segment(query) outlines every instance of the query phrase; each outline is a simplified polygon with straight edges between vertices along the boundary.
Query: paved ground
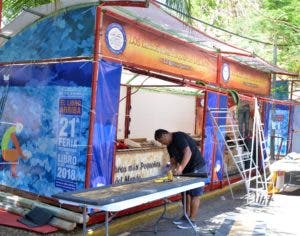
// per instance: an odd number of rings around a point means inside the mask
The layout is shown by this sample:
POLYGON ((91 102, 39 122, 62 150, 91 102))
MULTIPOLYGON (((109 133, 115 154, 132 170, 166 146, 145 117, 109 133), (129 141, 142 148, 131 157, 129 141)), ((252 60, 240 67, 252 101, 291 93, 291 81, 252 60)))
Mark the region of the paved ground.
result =
MULTIPOLYGON (((159 224, 157 236, 177 236, 200 235, 215 235, 219 236, 230 235, 234 236, 239 235, 296 235, 300 235, 299 219, 300 205, 300 189, 291 193, 281 194, 275 195, 269 206, 263 207, 252 205, 247 205, 244 197, 243 196, 244 191, 235 192, 235 200, 232 199, 229 193, 223 196, 219 196, 202 202, 197 223, 201 230, 196 234, 191 230, 185 230, 179 229, 169 220, 164 220, 159 224)), ((151 223, 130 231, 126 232, 122 235, 142 236, 153 235, 153 224, 151 223)))
MULTIPOLYGON (((234 236, 239 235, 300 235, 299 225, 300 199, 300 189, 291 193, 281 194, 276 194, 268 207, 260 207, 251 205, 247 205, 244 196, 244 189, 234 190, 235 200, 231 199, 230 191, 221 196, 216 196, 203 201, 201 205, 197 222, 201 230, 196 234, 190 230, 182 230, 173 225, 170 219, 164 219, 159 222, 157 236, 176 236, 203 235, 208 236, 212 235, 221 236, 230 235, 234 236)), ((133 223, 126 225, 127 228, 117 235, 124 236, 130 235, 135 236, 150 236, 154 235, 154 220, 147 220, 148 210, 142 213, 146 220, 139 220, 144 223, 135 224, 133 223)), ((0 226, 0 235, 19 236, 24 235, 37 236, 38 234, 12 228, 0 226)), ((78 227, 77 230, 70 233, 58 232, 50 236, 73 235, 82 235, 81 227, 78 227)), ((116 220, 114 220, 117 228, 120 223, 116 220)), ((96 232, 92 235, 104 235, 96 232)), ((181 212, 177 212, 178 217, 181 212)))

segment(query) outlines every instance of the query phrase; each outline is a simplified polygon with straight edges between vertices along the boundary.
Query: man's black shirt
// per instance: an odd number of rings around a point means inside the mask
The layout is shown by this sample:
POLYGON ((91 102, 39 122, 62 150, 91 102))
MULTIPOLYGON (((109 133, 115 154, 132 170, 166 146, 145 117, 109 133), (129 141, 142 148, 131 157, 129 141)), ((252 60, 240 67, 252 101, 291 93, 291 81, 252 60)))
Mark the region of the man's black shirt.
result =
POLYGON ((197 169, 201 168, 205 165, 205 161, 202 156, 198 148, 195 140, 190 137, 190 136, 183 132, 176 132, 172 133, 172 141, 167 147, 170 158, 175 158, 176 162, 181 163, 184 155, 184 150, 188 145, 192 153, 191 158, 187 165, 186 166, 183 171, 183 173, 190 173, 197 169))

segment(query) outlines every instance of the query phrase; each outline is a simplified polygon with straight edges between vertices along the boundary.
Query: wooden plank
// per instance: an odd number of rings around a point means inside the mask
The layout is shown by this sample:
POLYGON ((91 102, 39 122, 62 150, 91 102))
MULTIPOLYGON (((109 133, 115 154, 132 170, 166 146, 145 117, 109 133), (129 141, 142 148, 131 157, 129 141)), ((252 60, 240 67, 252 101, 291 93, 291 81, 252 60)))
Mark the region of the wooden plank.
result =
MULTIPOLYGON (((16 205, 32 209, 37 206, 49 210, 57 217, 65 219, 69 221, 83 224, 83 218, 82 214, 77 213, 60 208, 56 207, 43 203, 35 201, 21 197, 13 195, 8 193, 0 192, 0 200, 3 201, 9 201, 16 204, 16 205)), ((88 222, 89 218, 87 215, 87 219, 86 222, 88 222)))
MULTIPOLYGON (((26 215, 30 210, 30 209, 18 206, 14 203, 9 201, 4 200, 3 202, 0 202, 0 207, 4 208, 7 212, 8 212, 22 216, 26 215)), ((65 230, 70 231, 76 228, 76 224, 75 222, 71 222, 61 219, 62 218, 53 217, 49 223, 49 225, 65 230)))

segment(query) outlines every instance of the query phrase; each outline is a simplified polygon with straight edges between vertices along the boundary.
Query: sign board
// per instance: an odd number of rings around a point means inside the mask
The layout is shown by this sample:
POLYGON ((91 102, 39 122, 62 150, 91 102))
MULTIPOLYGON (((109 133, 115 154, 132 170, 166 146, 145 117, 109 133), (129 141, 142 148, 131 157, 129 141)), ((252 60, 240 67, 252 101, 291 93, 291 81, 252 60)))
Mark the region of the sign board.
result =
POLYGON ((220 86, 225 88, 234 89, 239 90, 237 91, 252 93, 258 95, 263 95, 268 96, 270 93, 270 85, 271 87, 270 74, 262 72, 236 63, 223 60, 222 67, 220 83, 220 86))
POLYGON ((104 23, 102 29, 102 36, 100 44, 102 53, 104 57, 119 61, 126 65, 133 65, 137 67, 148 68, 154 71, 196 80, 200 80, 209 83, 216 83, 217 69, 217 61, 216 56, 191 46, 190 44, 186 44, 166 36, 164 33, 154 33, 139 27, 135 24, 127 22, 123 22, 111 17, 106 13, 104 16, 104 23))
POLYGON ((130 150, 118 151, 116 152, 115 167, 114 183, 120 183, 132 181, 137 181, 141 179, 159 175, 163 174, 164 169, 169 161, 169 156, 167 150, 160 148, 155 149, 139 150, 130 150))

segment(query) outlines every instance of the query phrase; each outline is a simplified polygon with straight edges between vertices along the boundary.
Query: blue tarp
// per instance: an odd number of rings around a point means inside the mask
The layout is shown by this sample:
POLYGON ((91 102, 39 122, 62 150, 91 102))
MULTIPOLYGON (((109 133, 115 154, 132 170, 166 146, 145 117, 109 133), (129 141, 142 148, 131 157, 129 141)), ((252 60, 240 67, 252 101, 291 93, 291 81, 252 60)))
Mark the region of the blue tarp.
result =
POLYGON ((275 154, 277 154, 279 150, 280 151, 280 155, 286 155, 287 153, 287 143, 289 136, 289 129, 288 131, 289 123, 289 116, 290 110, 288 105, 281 105, 279 104, 275 105, 275 119, 272 123, 272 104, 270 103, 266 103, 264 117, 264 121, 265 125, 264 129, 265 139, 268 140, 267 144, 267 148, 270 153, 270 145, 271 133, 272 129, 275 129, 275 154), (281 146, 281 141, 283 138, 282 144, 281 146))
POLYGON ((122 68, 121 64, 106 61, 102 60, 99 65, 99 71, 96 100, 96 113, 93 138, 93 151, 91 167, 90 182, 91 187, 95 187, 97 186, 111 184, 112 180, 112 169, 114 153, 114 146, 116 135, 118 112, 120 88, 120 83, 122 68))
MULTIPOLYGON (((206 135, 203 148, 204 148, 203 153, 205 159, 207 164, 208 172, 210 174, 210 178, 207 179, 210 181, 212 177, 211 174, 216 173, 218 180, 222 180, 223 176, 223 164, 224 142, 222 137, 219 133, 214 131, 213 121, 208 111, 205 117, 205 135, 206 135), (215 163, 213 167, 213 161, 215 155, 215 163)), ((211 92, 207 92, 207 107, 212 108, 227 108, 227 96, 217 93, 211 92)), ((223 126, 226 122, 226 119, 218 119, 218 124, 223 126)), ((213 181, 217 181, 217 179, 213 179, 213 181)))

